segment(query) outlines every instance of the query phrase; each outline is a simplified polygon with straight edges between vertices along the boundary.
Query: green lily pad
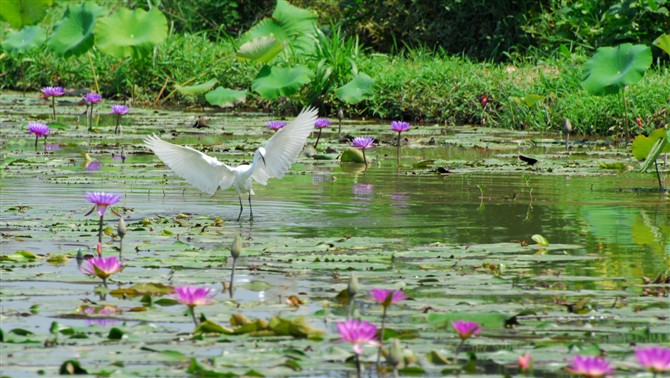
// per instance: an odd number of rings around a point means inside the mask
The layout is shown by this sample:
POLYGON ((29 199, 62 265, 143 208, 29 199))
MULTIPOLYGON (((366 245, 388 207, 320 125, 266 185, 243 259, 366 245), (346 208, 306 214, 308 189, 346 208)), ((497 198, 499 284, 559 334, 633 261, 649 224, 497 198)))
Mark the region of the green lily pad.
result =
POLYGON ((645 72, 650 66, 652 62, 652 55, 650 47, 645 45, 634 45, 628 43, 613 47, 602 47, 597 49, 596 53, 585 65, 585 69, 581 86, 591 94, 599 96, 618 93, 622 89, 641 80, 645 72))
POLYGON ((154 6, 149 12, 139 8, 132 11, 126 8, 121 8, 111 15, 100 19, 95 27, 95 45, 103 52, 119 59, 130 57, 137 59, 149 55, 154 47, 164 41, 167 37, 167 18, 154 6))

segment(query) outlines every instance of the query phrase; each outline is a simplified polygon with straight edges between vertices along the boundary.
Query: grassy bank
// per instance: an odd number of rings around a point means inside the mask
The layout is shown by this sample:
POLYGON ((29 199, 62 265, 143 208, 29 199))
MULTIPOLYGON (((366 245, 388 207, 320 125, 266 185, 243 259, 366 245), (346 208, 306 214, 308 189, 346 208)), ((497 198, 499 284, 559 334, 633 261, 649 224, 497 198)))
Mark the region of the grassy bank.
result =
MULTIPOLYGON (((589 57, 574 55, 568 58, 541 59, 532 57, 512 63, 476 63, 465 58, 421 50, 411 50, 395 55, 373 54, 363 56, 358 68, 373 77, 378 86, 373 98, 345 109, 347 116, 408 120, 413 123, 471 124, 520 129, 559 130, 568 117, 578 132, 606 134, 623 123, 623 104, 618 96, 596 97, 589 95, 580 86, 583 64, 589 57), (482 107, 482 99, 486 95, 487 105, 482 107)), ((215 78, 222 87, 250 90, 250 83, 260 67, 237 61, 232 42, 212 42, 203 34, 170 35, 166 42, 155 50, 153 57, 138 61, 128 60, 118 61, 106 55, 94 52, 77 58, 63 59, 44 49, 18 56, 3 54, 0 60, 0 89, 37 90, 43 86, 59 84, 68 87, 97 89, 107 98, 129 99, 135 104, 166 106, 204 103, 203 99, 182 96, 173 91, 175 84, 193 84, 215 78)), ((636 131, 641 132, 667 124, 670 99, 670 67, 655 66, 647 72, 644 79, 627 90, 629 117, 633 122, 639 117, 643 126, 636 131)), ((278 111, 278 103, 298 108, 304 101, 299 95, 288 98, 288 102, 270 102, 250 93, 244 107, 278 111)), ((323 99, 322 109, 332 117, 339 104, 332 93, 323 99)))

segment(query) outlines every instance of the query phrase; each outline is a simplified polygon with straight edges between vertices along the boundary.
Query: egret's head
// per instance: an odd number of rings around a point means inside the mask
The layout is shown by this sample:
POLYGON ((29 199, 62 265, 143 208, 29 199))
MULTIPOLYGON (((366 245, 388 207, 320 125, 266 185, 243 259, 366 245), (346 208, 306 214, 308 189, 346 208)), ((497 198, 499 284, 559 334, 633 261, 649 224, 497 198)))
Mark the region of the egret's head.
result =
POLYGON ((266 151, 264 147, 260 147, 259 149, 258 147, 257 153, 262 160, 264 165, 266 165, 265 157, 266 153, 266 151))

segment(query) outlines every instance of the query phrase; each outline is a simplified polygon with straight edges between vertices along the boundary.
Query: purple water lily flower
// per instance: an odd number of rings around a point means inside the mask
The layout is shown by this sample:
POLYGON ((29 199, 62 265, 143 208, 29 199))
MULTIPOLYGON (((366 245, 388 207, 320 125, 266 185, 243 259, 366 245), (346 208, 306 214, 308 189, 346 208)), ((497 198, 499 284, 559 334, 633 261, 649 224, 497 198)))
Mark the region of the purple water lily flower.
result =
POLYGON ((392 121, 391 124, 391 130, 401 133, 410 129, 410 125, 408 122, 400 121, 392 121))
POLYGON ((45 142, 46 144, 46 139, 49 133, 50 133, 50 129, 46 124, 30 122, 27 128, 28 128, 29 133, 35 134, 35 148, 37 148, 37 144, 40 137, 44 137, 45 138, 45 142))
POLYGON ((48 86, 42 88, 43 97, 47 98, 52 97, 59 97, 64 95, 65 93, 64 88, 59 86, 48 86))
POLYGON ((400 290, 384 289, 373 289, 369 292, 375 300, 383 306, 387 307, 392 304, 408 299, 409 297, 400 290))
POLYGON ((377 340, 377 328, 369 322, 356 319, 336 323, 341 337, 340 341, 351 343, 354 351, 358 355, 362 354, 363 348, 366 344, 377 346, 381 345, 377 340))
POLYGON ((119 115, 124 115, 128 113, 129 112, 129 108, 127 106, 123 105, 116 104, 111 106, 112 112, 112 114, 119 115))
POLYGON ((647 369, 654 373, 659 373, 670 372, 670 348, 656 347, 648 347, 646 348, 639 348, 635 350, 635 355, 638 362, 647 369))
POLYGON ((92 172, 99 171, 101 168, 101 163, 98 161, 92 161, 85 166, 85 170, 88 171, 92 172))
POLYGON ((94 93, 90 92, 92 93, 87 93, 84 97, 85 101, 88 103, 97 103, 101 101, 102 100, 102 96, 100 94, 94 93))
POLYGON ((321 118, 317 118, 315 122, 315 128, 322 129, 320 128, 324 128, 330 126, 331 122, 330 120, 321 118))
POLYGON ((271 121, 267 123, 267 127, 272 130, 275 131, 277 131, 282 128, 285 127, 286 123, 281 121, 271 121))
POLYGON ((55 101, 55 97, 59 97, 65 94, 64 88, 59 86, 51 87, 53 86, 42 87, 42 97, 46 99, 51 98, 52 100, 53 116, 54 122, 57 118, 55 101))
POLYGON ((586 356, 576 355, 571 361, 567 369, 572 374, 588 378, 597 378, 602 377, 614 371, 614 369, 604 357, 596 356, 586 356))
POLYGON ((317 137, 317 139, 314 145, 314 148, 316 148, 320 139, 322 131, 323 128, 328 127, 331 123, 328 119, 318 118, 317 118, 315 122, 315 126, 319 131, 317 137))
POLYGON ((367 159, 365 155, 365 149, 374 148, 373 141, 374 143, 374 138, 370 137, 354 137, 351 143, 352 147, 356 148, 360 148, 363 154, 363 159, 367 169, 367 159))
POLYGON ((90 202, 96 205, 96 209, 100 218, 104 215, 107 209, 107 207, 116 204, 121 199, 121 195, 112 193, 98 192, 87 192, 86 199, 90 202))
POLYGON ((103 279, 103 285, 107 288, 106 279, 113 274, 122 270, 124 265, 114 256, 107 257, 99 256, 88 259, 82 267, 81 269, 84 274, 97 277, 103 279))
POLYGON ((111 113, 116 115, 116 125, 114 133, 117 134, 120 132, 120 122, 121 116, 126 114, 129 112, 129 108, 127 107, 128 106, 115 104, 111 106, 112 111, 113 112, 111 113))
POLYGON ((481 327, 478 323, 474 322, 458 320, 451 323, 452 327, 463 341, 481 332, 481 327))
POLYGON ((397 149, 396 153, 397 159, 397 163, 399 166, 400 162, 400 158, 401 138, 401 133, 406 131, 410 129, 410 125, 408 122, 398 121, 392 121, 391 124, 391 130, 395 131, 398 133, 397 138, 397 149))

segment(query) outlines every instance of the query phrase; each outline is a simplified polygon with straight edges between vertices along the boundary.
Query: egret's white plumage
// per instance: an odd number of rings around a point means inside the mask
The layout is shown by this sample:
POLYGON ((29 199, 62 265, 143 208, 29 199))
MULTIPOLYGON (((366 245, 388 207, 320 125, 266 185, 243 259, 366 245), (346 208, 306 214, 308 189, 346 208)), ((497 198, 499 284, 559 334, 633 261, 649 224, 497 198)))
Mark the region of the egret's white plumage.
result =
POLYGON ((154 135, 147 137, 144 141, 146 146, 150 149, 170 168, 178 175, 195 187, 206 193, 213 195, 218 188, 226 189, 234 185, 240 202, 240 209, 239 220, 243 209, 241 195, 248 192, 251 218, 253 219, 253 212, 251 207, 252 179, 263 185, 271 178, 282 178, 297 158, 314 126, 317 115, 317 110, 313 108, 305 108, 294 120, 273 135, 264 147, 260 147, 256 150, 251 164, 231 167, 219 161, 215 158, 189 147, 176 145, 165 141, 154 135))

